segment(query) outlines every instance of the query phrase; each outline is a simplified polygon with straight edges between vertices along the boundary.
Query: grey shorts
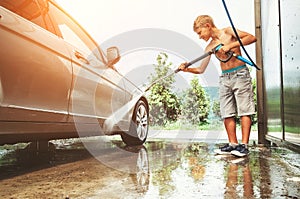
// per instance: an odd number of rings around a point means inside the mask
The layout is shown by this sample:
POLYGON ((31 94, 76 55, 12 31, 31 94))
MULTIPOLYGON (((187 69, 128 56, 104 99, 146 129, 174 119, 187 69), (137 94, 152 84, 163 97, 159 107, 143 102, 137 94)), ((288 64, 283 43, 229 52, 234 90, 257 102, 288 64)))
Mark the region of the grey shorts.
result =
POLYGON ((220 106, 221 114, 222 118, 226 118, 236 116, 236 113, 238 116, 242 116, 255 114, 255 104, 253 96, 253 92, 252 81, 249 70, 246 66, 244 67, 237 67, 237 70, 233 69, 228 72, 225 71, 220 77, 219 83, 220 87, 219 93, 220 97, 220 106))

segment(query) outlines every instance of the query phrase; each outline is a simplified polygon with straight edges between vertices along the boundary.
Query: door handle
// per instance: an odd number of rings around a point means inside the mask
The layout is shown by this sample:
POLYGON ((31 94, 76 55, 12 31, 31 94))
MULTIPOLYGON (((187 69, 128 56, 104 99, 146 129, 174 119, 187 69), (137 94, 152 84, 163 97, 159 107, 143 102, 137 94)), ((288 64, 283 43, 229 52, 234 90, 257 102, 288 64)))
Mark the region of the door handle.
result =
POLYGON ((89 62, 80 52, 76 51, 74 53, 76 58, 82 61, 86 64, 91 64, 89 62))

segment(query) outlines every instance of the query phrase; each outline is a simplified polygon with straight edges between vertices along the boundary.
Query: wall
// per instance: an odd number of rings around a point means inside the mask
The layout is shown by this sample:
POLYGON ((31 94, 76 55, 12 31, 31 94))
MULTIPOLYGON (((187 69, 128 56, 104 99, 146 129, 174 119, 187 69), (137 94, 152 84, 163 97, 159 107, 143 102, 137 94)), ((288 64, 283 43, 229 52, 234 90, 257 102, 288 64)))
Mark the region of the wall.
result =
POLYGON ((300 66, 300 28, 299 24, 300 16, 300 1, 290 0, 269 0, 267 1, 261 0, 261 18, 262 50, 263 72, 265 91, 265 112, 267 116, 267 134, 270 136, 294 143, 300 144, 300 66))

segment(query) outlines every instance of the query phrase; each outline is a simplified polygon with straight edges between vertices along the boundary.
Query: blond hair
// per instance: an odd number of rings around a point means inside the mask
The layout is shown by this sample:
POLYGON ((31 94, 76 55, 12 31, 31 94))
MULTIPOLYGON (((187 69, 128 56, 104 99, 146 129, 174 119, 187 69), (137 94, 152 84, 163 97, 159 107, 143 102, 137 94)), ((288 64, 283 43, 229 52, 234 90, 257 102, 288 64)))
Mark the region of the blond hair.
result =
POLYGON ((216 27, 212 18, 213 17, 211 17, 208 15, 201 15, 197 17, 194 22, 194 26, 193 27, 194 31, 199 27, 201 27, 205 25, 207 23, 209 23, 212 27, 216 27))

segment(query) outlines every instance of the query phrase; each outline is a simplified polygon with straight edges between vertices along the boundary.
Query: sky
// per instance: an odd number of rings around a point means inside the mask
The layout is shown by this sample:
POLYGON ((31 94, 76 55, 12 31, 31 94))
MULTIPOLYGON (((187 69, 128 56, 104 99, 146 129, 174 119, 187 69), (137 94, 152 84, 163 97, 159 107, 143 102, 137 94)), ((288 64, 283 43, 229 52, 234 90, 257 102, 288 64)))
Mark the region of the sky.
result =
MULTIPOLYGON (((123 55, 119 65, 121 72, 126 73, 133 68, 139 66, 152 64, 160 49, 164 48, 164 45, 171 45, 170 56, 170 62, 179 64, 190 59, 195 55, 187 56, 188 52, 180 51, 180 47, 188 49, 192 45, 196 45, 190 48, 191 55, 198 44, 199 49, 204 48, 207 43, 199 39, 193 30, 193 22, 198 15, 207 14, 213 17, 215 23, 218 28, 231 26, 221 0, 185 0, 106 0, 57 0, 55 1, 80 23, 101 46, 110 44, 118 46, 118 43, 111 43, 114 41, 120 41, 120 51, 123 55), (168 44, 159 44, 159 42, 163 43, 164 37, 158 37, 150 41, 158 43, 156 46, 141 46, 137 51, 137 46, 133 47, 129 47, 139 36, 137 30, 146 29, 145 35, 152 34, 165 34, 157 31, 169 31, 170 37, 164 39, 175 38, 168 44), (128 38, 125 43, 119 38, 128 38), (130 66, 122 68, 123 65, 130 66), (181 37, 185 39, 180 40, 181 37)), ((254 0, 227 0, 226 3, 234 24, 237 28, 255 34, 254 15, 254 0)), ((212 66, 209 67, 216 68, 208 73, 208 75, 201 80, 203 84, 217 85, 217 74, 213 75, 215 71, 220 72, 217 60, 212 58, 212 66)), ((245 47, 253 58, 255 55, 255 45, 245 47)), ((191 75, 184 74, 186 79, 190 79, 191 75)))

